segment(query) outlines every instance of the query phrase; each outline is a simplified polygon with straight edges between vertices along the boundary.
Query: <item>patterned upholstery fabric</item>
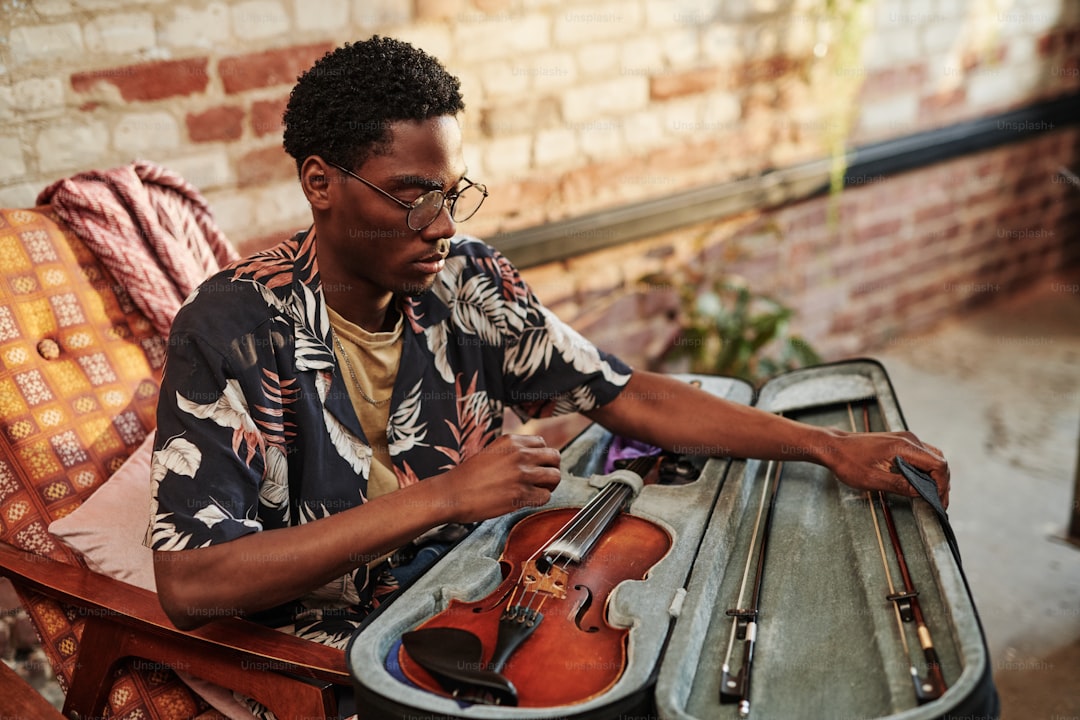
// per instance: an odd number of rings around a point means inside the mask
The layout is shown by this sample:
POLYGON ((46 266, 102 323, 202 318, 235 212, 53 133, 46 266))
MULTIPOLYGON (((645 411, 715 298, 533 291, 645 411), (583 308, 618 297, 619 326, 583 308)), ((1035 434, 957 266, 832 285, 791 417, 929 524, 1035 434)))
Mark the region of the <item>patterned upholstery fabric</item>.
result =
MULTIPOLYGON (((49 206, 29 210, 0 210, 0 540, 17 547, 72 564, 81 561, 46 531, 49 523, 75 509, 116 470, 152 429, 166 342, 82 242, 61 226, 49 206)), ((110 716, 120 718, 190 718, 208 707, 169 670, 132 663, 120 672, 110 694, 110 716)), ((35 594, 19 591, 24 605, 32 618, 63 688, 69 685, 76 662, 83 623, 77 611, 35 594)))

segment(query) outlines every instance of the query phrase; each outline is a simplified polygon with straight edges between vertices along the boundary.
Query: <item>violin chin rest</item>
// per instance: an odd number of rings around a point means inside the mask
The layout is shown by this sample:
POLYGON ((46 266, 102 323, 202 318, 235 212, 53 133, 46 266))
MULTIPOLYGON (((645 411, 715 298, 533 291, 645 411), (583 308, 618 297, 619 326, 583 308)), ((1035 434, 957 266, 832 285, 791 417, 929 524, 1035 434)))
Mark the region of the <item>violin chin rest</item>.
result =
POLYGON ((402 635, 402 643, 405 650, 414 662, 433 676, 454 698, 474 703, 513 706, 518 705, 518 693, 512 682, 501 674, 485 667, 481 640, 471 632, 457 628, 435 627, 412 631, 402 635))

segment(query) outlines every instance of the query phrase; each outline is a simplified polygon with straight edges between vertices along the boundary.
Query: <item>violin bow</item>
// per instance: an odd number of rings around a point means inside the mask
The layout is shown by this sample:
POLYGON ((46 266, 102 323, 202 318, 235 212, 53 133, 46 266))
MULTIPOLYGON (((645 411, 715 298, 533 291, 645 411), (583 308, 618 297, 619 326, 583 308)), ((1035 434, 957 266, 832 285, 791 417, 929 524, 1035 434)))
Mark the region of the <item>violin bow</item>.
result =
MULTIPOLYGON (((890 506, 881 490, 877 492, 877 504, 871 491, 866 491, 879 549, 889 590, 887 599, 893 603, 895 618, 904 653, 908 660, 917 703, 921 705, 938 698, 946 691, 946 685, 937 653, 919 601, 918 592, 912 579, 890 506), (927 665, 927 678, 921 678, 911 658, 905 625, 915 623, 917 636, 927 665), (885 545, 875 506, 879 504, 903 585, 901 591, 897 591, 886 554, 885 545)), ((863 432, 869 432, 869 406, 863 405, 863 432)), ((852 432, 857 432, 852 406, 849 402, 847 406, 852 432)), ((882 421, 887 424, 882 414, 882 421)))
POLYGON ((727 650, 721 671, 720 704, 739 703, 739 717, 748 717, 750 710, 751 677, 760 605, 760 594, 769 539, 777 496, 783 469, 783 462, 777 463, 773 474, 774 461, 769 461, 766 468, 761 497, 735 608, 727 610, 726 614, 733 619, 727 650), (731 661, 737 638, 744 641, 743 663, 736 675, 731 672, 731 661), (743 602, 752 564, 756 565, 750 604, 744 607, 743 602), (759 544, 758 539, 763 513, 765 517, 759 544), (768 482, 772 474, 772 483, 768 482))

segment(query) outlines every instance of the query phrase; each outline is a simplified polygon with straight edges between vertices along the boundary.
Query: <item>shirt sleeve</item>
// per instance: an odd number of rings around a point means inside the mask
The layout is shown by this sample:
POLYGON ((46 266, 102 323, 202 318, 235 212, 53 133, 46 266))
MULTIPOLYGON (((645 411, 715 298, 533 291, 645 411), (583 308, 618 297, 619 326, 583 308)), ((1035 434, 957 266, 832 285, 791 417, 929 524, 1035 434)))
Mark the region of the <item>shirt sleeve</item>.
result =
POLYGON ((592 410, 616 398, 630 379, 632 369, 614 356, 602 351, 545 307, 507 261, 499 256, 500 264, 504 264, 503 279, 504 287, 509 284, 516 288, 514 314, 522 319, 520 332, 514 333, 507 344, 504 357, 504 402, 523 417, 543 417, 592 410))
POLYGON ((244 379, 234 372, 224 354, 217 350, 211 338, 173 326, 163 375, 157 415, 158 429, 152 465, 151 521, 145 543, 154 550, 177 550, 196 548, 227 541, 263 529, 259 514, 259 491, 265 460, 243 390, 244 379))

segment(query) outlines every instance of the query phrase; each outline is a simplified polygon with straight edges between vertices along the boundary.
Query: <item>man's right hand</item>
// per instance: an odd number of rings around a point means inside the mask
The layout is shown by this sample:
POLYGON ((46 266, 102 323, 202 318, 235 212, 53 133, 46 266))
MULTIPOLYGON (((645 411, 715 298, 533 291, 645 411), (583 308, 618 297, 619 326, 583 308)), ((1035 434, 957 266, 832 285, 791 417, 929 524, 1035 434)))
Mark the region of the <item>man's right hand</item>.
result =
POLYGON ((561 479, 559 450, 546 446, 543 437, 532 435, 504 435, 441 476, 446 502, 451 503, 451 514, 455 522, 467 523, 480 521, 529 506, 539 506, 548 502, 552 492, 561 479))

